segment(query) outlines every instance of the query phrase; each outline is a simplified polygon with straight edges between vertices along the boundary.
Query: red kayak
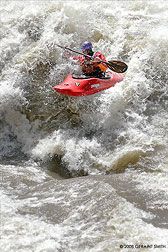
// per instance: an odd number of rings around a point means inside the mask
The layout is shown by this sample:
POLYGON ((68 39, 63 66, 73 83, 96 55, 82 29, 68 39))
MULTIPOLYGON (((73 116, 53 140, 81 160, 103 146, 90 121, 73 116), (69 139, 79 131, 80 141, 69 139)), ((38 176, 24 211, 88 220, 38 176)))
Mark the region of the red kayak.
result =
POLYGON ((91 95, 114 86, 117 83, 123 80, 125 76, 123 74, 111 73, 106 73, 106 75, 100 78, 94 77, 90 77, 82 75, 83 76, 78 76, 70 74, 69 74, 65 80, 59 85, 54 86, 55 91, 59 93, 71 96, 82 96, 91 95))

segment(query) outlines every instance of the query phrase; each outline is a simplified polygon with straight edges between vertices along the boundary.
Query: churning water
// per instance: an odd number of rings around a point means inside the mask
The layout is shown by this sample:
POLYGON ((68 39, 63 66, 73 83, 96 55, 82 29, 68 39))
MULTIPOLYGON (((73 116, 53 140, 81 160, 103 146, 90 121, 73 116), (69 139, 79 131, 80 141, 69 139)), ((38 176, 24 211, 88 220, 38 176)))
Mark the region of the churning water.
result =
POLYGON ((0 15, 1 19, 0 30, 0 133, 1 201, 1 248, 3 252, 67 252, 157 251, 168 251, 168 148, 168 70, 168 5, 167 1, 58 1, 0 1, 0 15), (93 44, 94 50, 103 52, 108 60, 117 59, 126 62, 129 67, 124 80, 113 88, 91 96, 74 98, 58 94, 54 91, 53 86, 62 82, 69 73, 80 71, 79 67, 66 59, 63 52, 56 44, 66 45, 79 51, 82 41, 89 39, 93 44))

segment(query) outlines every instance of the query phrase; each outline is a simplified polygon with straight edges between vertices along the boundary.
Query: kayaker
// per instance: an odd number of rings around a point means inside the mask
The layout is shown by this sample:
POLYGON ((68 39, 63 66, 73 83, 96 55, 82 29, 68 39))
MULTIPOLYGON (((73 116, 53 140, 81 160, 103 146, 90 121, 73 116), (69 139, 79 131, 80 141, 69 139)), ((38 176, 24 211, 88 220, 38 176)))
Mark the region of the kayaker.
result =
MULTIPOLYGON (((92 47, 92 43, 88 41, 86 41, 82 43, 81 49, 83 53, 88 55, 94 57, 94 60, 93 60, 88 57, 81 55, 83 56, 73 56, 72 58, 81 64, 83 73, 88 76, 99 77, 104 76, 107 69, 107 67, 105 63, 100 62, 100 60, 106 61, 105 57, 102 53, 98 52, 93 52, 92 47)), ((68 53, 66 55, 68 59, 71 55, 72 54, 68 53)), ((66 49, 66 46, 63 47, 66 49)))

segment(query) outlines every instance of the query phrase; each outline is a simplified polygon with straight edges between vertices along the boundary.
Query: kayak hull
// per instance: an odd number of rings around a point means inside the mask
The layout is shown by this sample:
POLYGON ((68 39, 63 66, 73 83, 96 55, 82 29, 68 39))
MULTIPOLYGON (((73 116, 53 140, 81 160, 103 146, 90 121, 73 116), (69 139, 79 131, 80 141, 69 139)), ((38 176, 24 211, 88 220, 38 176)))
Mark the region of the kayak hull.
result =
POLYGON ((100 78, 92 77, 81 76, 77 76, 70 74, 69 74, 63 82, 59 85, 54 86, 55 91, 59 93, 71 96, 82 96, 91 95, 109 88, 114 86, 116 83, 120 82, 124 79, 124 75, 122 74, 111 73, 107 73, 105 77, 100 78))

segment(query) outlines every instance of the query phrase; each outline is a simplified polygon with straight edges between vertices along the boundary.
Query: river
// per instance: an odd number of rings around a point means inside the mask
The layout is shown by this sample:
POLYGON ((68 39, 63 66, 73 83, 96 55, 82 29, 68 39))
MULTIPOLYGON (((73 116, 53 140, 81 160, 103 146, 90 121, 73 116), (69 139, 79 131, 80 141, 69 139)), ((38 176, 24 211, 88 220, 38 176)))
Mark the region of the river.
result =
POLYGON ((0 1, 1 24, 0 29, 0 154, 1 184, 1 248, 3 252, 93 252, 168 251, 168 98, 167 87, 168 73, 167 69, 168 63, 167 51, 168 45, 168 1, 60 1, 0 1), (92 41, 94 51, 100 51, 105 55, 107 60, 115 59, 127 62, 128 68, 124 80, 114 87, 93 95, 84 97, 70 97, 56 93, 53 87, 62 82, 69 73, 80 71, 80 67, 67 60, 63 51, 56 44, 65 45, 76 50, 80 50, 81 43, 86 40, 92 41))

